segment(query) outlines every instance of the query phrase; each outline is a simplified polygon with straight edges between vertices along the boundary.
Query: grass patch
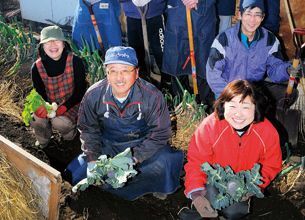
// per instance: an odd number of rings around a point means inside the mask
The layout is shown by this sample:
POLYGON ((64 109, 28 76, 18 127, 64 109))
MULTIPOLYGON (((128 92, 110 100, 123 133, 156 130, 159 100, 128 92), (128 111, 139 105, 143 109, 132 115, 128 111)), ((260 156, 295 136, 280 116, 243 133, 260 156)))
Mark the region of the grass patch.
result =
POLYGON ((11 116, 16 120, 22 120, 21 115, 22 110, 21 109, 14 101, 13 99, 16 95, 16 86, 13 86, 10 82, 4 81, 3 80, 0 84, 0 95, 1 93, 0 100, 0 113, 10 116, 11 116))
POLYGON ((40 200, 37 194, 33 189, 31 180, 26 177, 20 173, 18 169, 17 169, 9 163, 4 154, 0 150, 0 214, 0 218, 5 220, 30 219, 43 219, 43 218, 38 208, 38 203, 40 200))

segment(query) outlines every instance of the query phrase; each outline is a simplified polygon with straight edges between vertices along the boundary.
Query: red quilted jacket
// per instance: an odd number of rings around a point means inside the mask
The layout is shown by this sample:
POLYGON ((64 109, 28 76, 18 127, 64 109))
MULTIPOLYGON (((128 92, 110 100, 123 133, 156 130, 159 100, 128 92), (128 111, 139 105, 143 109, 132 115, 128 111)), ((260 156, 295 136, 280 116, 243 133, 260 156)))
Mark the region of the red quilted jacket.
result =
POLYGON ((240 137, 236 132, 229 124, 226 120, 219 120, 214 113, 207 117, 203 121, 197 129, 194 134, 189 145, 187 157, 187 162, 184 168, 186 172, 185 183, 185 194, 187 195, 194 190, 200 188, 204 187, 207 181, 207 176, 201 169, 201 164, 208 161, 211 165, 217 163, 224 167, 228 165, 236 172, 251 169, 255 163, 259 163, 261 166, 261 173, 264 183, 259 187, 264 188, 269 185, 281 169, 282 159, 278 133, 271 123, 266 118, 263 122, 252 124, 245 134, 240 137))

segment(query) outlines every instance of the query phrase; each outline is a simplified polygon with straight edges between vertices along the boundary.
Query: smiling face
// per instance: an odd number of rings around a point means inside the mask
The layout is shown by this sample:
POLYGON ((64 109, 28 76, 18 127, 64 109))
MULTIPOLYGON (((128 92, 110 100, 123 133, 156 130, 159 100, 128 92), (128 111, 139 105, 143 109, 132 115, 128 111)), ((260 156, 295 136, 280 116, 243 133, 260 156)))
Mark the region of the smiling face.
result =
POLYGON ((54 60, 59 60, 61 57, 62 53, 64 49, 64 42, 60 40, 51 40, 43 44, 43 48, 45 52, 48 56, 54 60))
POLYGON ((107 66, 107 77, 108 81, 112 88, 112 92, 114 96, 118 98, 122 98, 127 96, 131 88, 137 79, 138 77, 138 69, 135 67, 129 65, 123 64, 110 64, 108 65, 107 66))
POLYGON ((255 113, 255 106, 251 100, 249 96, 248 96, 242 101, 241 102, 242 95, 238 95, 229 101, 224 103, 224 117, 227 122, 234 128, 237 129, 241 129, 252 123, 254 119, 255 113))
POLYGON ((250 41, 253 39, 255 32, 260 25, 263 20, 264 16, 264 15, 261 9, 257 7, 251 9, 250 8, 246 9, 243 13, 239 12, 239 17, 241 21, 241 29, 244 34, 248 37, 250 41))

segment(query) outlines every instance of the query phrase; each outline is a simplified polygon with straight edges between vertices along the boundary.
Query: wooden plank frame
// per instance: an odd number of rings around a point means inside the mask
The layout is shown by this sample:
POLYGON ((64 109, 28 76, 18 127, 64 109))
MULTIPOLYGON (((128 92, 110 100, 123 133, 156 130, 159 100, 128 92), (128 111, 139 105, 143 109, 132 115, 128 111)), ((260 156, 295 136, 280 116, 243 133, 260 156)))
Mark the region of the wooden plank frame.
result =
POLYGON ((34 185, 42 199, 42 204, 40 204, 43 213, 47 219, 53 220, 57 220, 59 216, 59 203, 61 191, 61 186, 62 180, 60 172, 40 160, 16 145, 12 142, 0 135, 0 149, 6 156, 9 162, 22 172, 26 176, 27 176, 32 180, 34 185))

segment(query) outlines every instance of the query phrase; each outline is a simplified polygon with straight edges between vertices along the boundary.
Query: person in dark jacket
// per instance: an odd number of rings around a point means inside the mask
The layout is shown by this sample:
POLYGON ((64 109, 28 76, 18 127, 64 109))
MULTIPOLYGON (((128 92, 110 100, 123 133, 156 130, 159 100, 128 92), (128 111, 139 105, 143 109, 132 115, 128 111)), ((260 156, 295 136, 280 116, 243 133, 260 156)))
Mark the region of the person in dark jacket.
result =
MULTIPOLYGON (((116 46, 122 45, 122 41, 121 26, 119 18, 120 17, 121 9, 118 0, 114 1, 108 0, 84 0, 88 5, 92 5, 92 10, 94 14, 96 22, 97 27, 98 27, 104 49, 106 50, 111 47, 116 46)), ((72 32, 72 40, 80 50, 85 46, 87 42, 91 50, 97 49, 98 50, 102 50, 98 42, 97 34, 92 21, 89 10, 83 0, 78 0, 78 4, 76 8, 73 25, 72 32)), ((103 54, 106 51, 102 51, 103 54)))
POLYGON ((220 33, 231 27, 232 23, 232 16, 236 15, 235 14, 236 4, 236 0, 217 0, 216 9, 217 7, 217 12, 219 20, 218 27, 219 25, 218 32, 219 33, 220 33))
POLYGON ((278 35, 280 27, 280 0, 266 0, 265 3, 266 13, 266 17, 263 22, 263 26, 274 33, 276 35, 278 35))
POLYGON ((161 73, 161 81, 159 87, 159 89, 171 91, 171 77, 163 72, 161 70, 164 45, 164 27, 165 29, 164 13, 166 9, 166 0, 120 0, 123 10, 127 18, 126 20, 127 24, 127 29, 128 45, 135 49, 139 62, 139 66, 140 76, 149 81, 153 82, 151 78, 151 73, 152 61, 148 58, 148 54, 144 54, 148 52, 152 54, 161 73), (142 15, 145 19, 146 23, 148 49, 149 50, 145 49, 145 44, 143 34, 143 30, 144 32, 141 19, 142 15))
POLYGON ((70 46, 66 40, 60 27, 56 26, 48 26, 41 31, 40 40, 40 44, 38 50, 38 55, 39 57, 32 66, 31 72, 32 76, 33 86, 42 97, 46 101, 50 103, 55 102, 58 106, 55 117, 51 119, 47 118, 47 110, 41 105, 34 114, 34 121, 32 121, 30 125, 33 129, 37 140, 36 145, 46 146, 50 140, 52 133, 52 129, 58 130, 61 134, 64 140, 73 140, 77 132, 76 128, 76 124, 79 105, 87 87, 85 68, 82 60, 71 52, 70 46))
MULTIPOLYGON (((188 80, 188 75, 192 75, 192 70, 190 58, 190 53, 188 37, 188 32, 186 14, 186 8, 191 9, 192 24, 194 43, 194 49, 196 64, 196 68, 198 91, 201 102, 211 107, 213 106, 214 96, 206 80, 206 70, 205 68, 210 48, 216 33, 216 21, 215 0, 203 0, 199 1, 195 0, 169 0, 168 3, 166 28, 165 33, 165 37, 164 52, 162 70, 167 73, 176 77, 183 81, 184 89, 187 89, 189 83, 188 80)), ((180 92, 178 86, 172 85, 176 87, 175 90, 180 92)))
POLYGON ((124 187, 118 189, 114 189, 110 187, 103 187, 108 191, 127 200, 133 200, 145 194, 154 193, 159 196, 169 194, 175 191, 179 185, 179 179, 183 161, 183 153, 172 149, 168 144, 171 134, 171 125, 169 113, 166 103, 161 92, 154 86, 139 77, 138 62, 134 48, 129 47, 112 47, 106 53, 105 62, 107 74, 107 78, 96 83, 89 88, 82 101, 79 113, 78 127, 80 131, 80 135, 83 153, 69 164, 65 172, 66 176, 71 175, 71 181, 74 186, 81 180, 90 174, 90 169, 95 166, 97 158, 101 155, 106 155, 113 157, 127 148, 131 148, 133 155, 139 174, 131 179, 124 187))

